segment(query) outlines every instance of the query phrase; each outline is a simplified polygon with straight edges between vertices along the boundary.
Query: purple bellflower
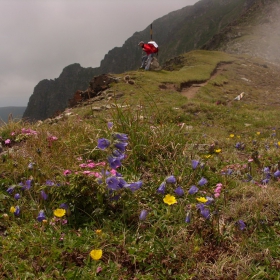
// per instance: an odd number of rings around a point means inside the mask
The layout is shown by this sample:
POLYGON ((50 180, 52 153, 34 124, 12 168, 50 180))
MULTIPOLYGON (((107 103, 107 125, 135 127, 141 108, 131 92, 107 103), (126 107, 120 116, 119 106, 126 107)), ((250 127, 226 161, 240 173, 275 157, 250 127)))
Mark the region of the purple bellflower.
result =
POLYGON ((19 216, 20 212, 20 210, 19 206, 16 206, 15 209, 14 215, 17 216, 19 216))
POLYGON ((164 182, 162 182, 157 190, 158 193, 163 194, 165 193, 166 185, 166 183, 164 182))
POLYGON ((194 170, 199 166, 200 162, 196 160, 192 160, 191 163, 193 171, 194 170))
POLYGON ((43 189, 40 193, 43 200, 47 200, 48 196, 44 190, 43 189))
POLYGON ((128 188, 133 192, 139 189, 140 187, 141 189, 142 183, 143 185, 142 181, 137 181, 139 182, 135 182, 130 184, 126 184, 125 187, 128 188))
POLYGON ((109 177, 106 179, 106 183, 109 190, 114 190, 114 191, 119 189, 120 188, 119 185, 119 179, 118 181, 117 177, 111 176, 113 177, 109 177))
POLYGON ((192 186, 191 186, 188 192, 189 194, 193 194, 197 193, 199 189, 194 185, 192 186))
POLYGON ((185 195, 184 194, 184 191, 179 185, 174 191, 176 195, 181 196, 185 195))
POLYGON ((237 223, 238 226, 240 230, 243 230, 241 231, 245 230, 246 226, 246 225, 243 220, 239 220, 237 223))
POLYGON ((110 141, 108 139, 104 138, 100 138, 99 140, 98 138, 98 142, 97 147, 102 150, 104 150, 110 146, 110 141))
POLYGON ((145 209, 141 211, 139 218, 140 221, 144 221, 146 218, 148 214, 148 210, 145 210, 145 209))
POLYGON ((46 217, 43 210, 40 210, 38 216, 37 217, 37 221, 42 222, 44 220, 46 220, 46 217))
POLYGON ((15 186, 10 186, 7 190, 7 192, 11 195, 13 193, 15 186))
POLYGON ((172 175, 167 177, 166 177, 165 181, 167 182, 165 183, 171 184, 175 184, 176 182, 176 178, 172 175))
POLYGON ((208 183, 207 179, 206 179, 203 177, 199 180, 198 185, 201 186, 202 186, 208 183))
POLYGON ((128 142, 128 138, 127 134, 121 133, 114 133, 113 136, 114 138, 120 141, 126 142, 127 140, 128 142))

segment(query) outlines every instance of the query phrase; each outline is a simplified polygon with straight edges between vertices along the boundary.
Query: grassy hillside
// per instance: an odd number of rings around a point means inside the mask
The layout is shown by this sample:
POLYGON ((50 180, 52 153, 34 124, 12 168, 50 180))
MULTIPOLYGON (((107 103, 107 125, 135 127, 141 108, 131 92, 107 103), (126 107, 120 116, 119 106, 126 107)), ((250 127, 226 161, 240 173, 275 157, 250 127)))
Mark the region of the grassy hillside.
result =
POLYGON ((244 56, 237 56, 215 51, 192 51, 169 61, 164 68, 173 70, 149 71, 133 71, 117 75, 120 79, 96 101, 89 100, 78 107, 66 110, 62 115, 50 121, 31 124, 12 121, 0 128, 1 145, 0 190, 1 279, 212 279, 279 279, 280 230, 279 201, 279 153, 280 143, 278 98, 280 85, 280 80, 275 78, 280 69, 263 61, 244 56))

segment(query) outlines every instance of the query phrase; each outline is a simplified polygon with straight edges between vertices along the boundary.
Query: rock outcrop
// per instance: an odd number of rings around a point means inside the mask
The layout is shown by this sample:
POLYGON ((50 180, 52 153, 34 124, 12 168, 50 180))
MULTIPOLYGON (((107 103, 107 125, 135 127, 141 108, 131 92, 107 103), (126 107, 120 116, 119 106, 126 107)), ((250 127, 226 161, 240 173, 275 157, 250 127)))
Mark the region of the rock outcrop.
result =
POLYGON ((61 74, 58 79, 52 80, 44 80, 40 81, 34 89, 33 93, 29 100, 28 105, 23 115, 23 118, 30 121, 41 120, 51 117, 68 107, 68 100, 73 97, 73 94, 78 90, 86 89, 88 87, 89 83, 93 76, 95 76, 97 72, 95 68, 85 68, 81 67, 79 63, 75 63, 64 68, 61 74))

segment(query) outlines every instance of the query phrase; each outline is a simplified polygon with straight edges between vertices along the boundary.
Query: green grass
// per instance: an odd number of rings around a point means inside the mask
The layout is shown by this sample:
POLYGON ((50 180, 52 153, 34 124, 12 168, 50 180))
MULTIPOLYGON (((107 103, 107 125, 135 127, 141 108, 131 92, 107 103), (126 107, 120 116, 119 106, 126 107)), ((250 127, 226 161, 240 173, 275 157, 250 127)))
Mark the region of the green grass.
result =
MULTIPOLYGON (((245 87, 247 92, 254 86, 240 83, 238 70, 244 62, 254 63, 243 57, 236 57, 217 52, 196 51, 184 55, 184 67, 176 71, 144 72, 139 71, 126 73, 136 82, 132 85, 122 82, 112 85, 110 90, 115 93, 124 92, 122 98, 99 101, 94 106, 119 104, 124 106, 98 112, 92 111, 91 106, 83 106, 68 110, 71 114, 54 123, 39 123, 9 122, 0 128, 1 143, 3 147, 0 165, 0 214, 1 256, 0 279, 234 279, 279 279, 279 229, 279 180, 272 175, 278 170, 280 137, 278 123, 280 111, 265 105, 256 97, 254 104, 246 95, 240 102, 232 102, 233 98, 245 87), (114 132, 127 134, 129 139, 122 165, 117 169, 127 183, 142 181, 142 186, 133 193, 127 186, 109 193, 105 175, 98 178, 82 173, 86 170, 102 174, 111 170, 107 160, 111 154, 115 141, 114 132), (206 81, 221 62, 230 62, 229 68, 202 87, 192 99, 187 99, 177 90, 161 90, 160 85, 173 83, 179 88, 182 83, 206 81), (197 197, 213 197, 215 202, 205 207, 212 213, 207 220, 197 208, 197 197), (62 218, 54 218, 53 211, 60 207, 61 203, 67 203, 69 207, 62 218), (164 195, 156 190, 172 174, 176 179, 176 184, 167 184, 164 195), (100 138, 110 139, 111 143, 105 150, 97 149, 97 143, 100 138), (103 254, 100 260, 91 260, 90 251, 101 248, 103 254), (163 200, 166 194, 174 195, 178 203, 167 205, 163 200), (266 185, 261 183, 265 176, 264 167, 269 167, 270 179, 266 185), (214 192, 218 183, 223 185, 220 197, 214 198, 214 192), (193 184, 199 187, 199 192, 191 195, 187 192, 193 184), (44 210, 46 221, 38 222, 37 218, 40 210, 44 210), (25 184, 28 179, 32 181, 31 188, 23 191, 21 183, 25 184), (142 210, 147 210, 149 215, 143 220, 138 219, 142 210), (174 191, 179 185, 184 191, 184 195, 178 196, 174 191), (19 215, 10 212, 11 207, 20 207, 19 215), (82 167, 91 162, 105 164, 92 167, 82 167), (201 163, 196 169, 192 169, 192 159, 201 163), (207 179, 207 185, 197 185, 202 177, 207 179), (242 231, 238 225, 239 220, 243 220, 246 226, 242 231), (46 201, 41 197, 41 190, 48 195, 46 201), (22 128, 37 131, 29 135, 22 128), (107 122, 114 122, 111 131, 107 126, 107 122), (6 190, 12 185, 14 189, 10 195, 6 190), (187 215, 191 215, 191 223, 185 221, 187 215), (18 200, 14 198, 16 192, 22 197, 18 200), (238 141, 242 148, 235 148, 238 141), (12 140, 10 144, 4 143, 8 139, 12 140), (217 100, 223 101, 219 106, 217 100)), ((244 72, 252 80, 258 69, 244 72)), ((271 101, 278 94, 271 91, 271 101)))

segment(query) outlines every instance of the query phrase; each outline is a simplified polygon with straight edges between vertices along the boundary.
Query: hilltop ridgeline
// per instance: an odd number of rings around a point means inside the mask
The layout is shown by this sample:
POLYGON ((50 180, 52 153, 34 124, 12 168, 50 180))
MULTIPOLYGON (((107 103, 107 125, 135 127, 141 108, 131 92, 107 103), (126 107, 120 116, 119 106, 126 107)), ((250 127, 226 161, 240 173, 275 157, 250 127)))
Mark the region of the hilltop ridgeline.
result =
MULTIPOLYGON (((248 12, 254 10, 256 15, 262 13, 262 6, 268 6, 273 3, 277 4, 278 0, 201 0, 192 6, 188 6, 177 11, 172 12, 158 19, 153 22, 153 37, 160 46, 160 51, 158 59, 161 64, 174 57, 189 51, 202 48, 208 49, 219 48, 210 39, 219 37, 219 47, 224 39, 223 31, 234 23, 237 27, 239 20, 243 23, 245 18, 249 16, 248 12)), ((150 25, 144 30, 133 34, 130 38, 126 40, 122 47, 116 47, 108 52, 101 62, 100 67, 92 68, 83 68, 77 63, 68 66, 64 68, 62 74, 56 80, 45 80, 41 81, 35 86, 34 91, 29 100, 27 108, 24 113, 23 118, 33 121, 45 119, 52 116, 68 107, 68 101, 72 98, 77 90, 87 90, 90 81, 94 76, 106 73, 113 73, 117 74, 132 70, 136 70, 139 67, 141 58, 141 51, 137 45, 140 40, 149 40, 150 36, 150 25)), ((246 32, 250 32, 248 28, 246 32)), ((228 37, 225 38, 230 41, 228 37)))

